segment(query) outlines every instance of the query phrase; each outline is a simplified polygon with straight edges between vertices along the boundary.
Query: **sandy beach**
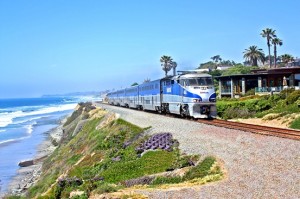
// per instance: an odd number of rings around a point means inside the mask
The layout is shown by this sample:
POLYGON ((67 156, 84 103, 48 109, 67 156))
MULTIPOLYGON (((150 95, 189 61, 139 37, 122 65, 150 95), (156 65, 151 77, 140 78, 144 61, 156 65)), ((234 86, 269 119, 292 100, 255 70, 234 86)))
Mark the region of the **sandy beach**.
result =
POLYGON ((41 143, 37 148, 36 154, 32 160, 33 160, 34 164, 30 166, 24 167, 20 167, 17 172, 16 176, 13 178, 9 184, 7 194, 10 195, 21 195, 25 194, 29 187, 30 187, 38 180, 40 175, 41 175, 41 171, 43 162, 47 156, 48 157, 55 149, 57 147, 53 145, 53 140, 57 141, 58 143, 62 135, 62 129, 67 117, 66 117, 60 121, 59 126, 58 126, 54 128, 49 131, 45 132, 45 134, 48 134, 48 138, 41 143))

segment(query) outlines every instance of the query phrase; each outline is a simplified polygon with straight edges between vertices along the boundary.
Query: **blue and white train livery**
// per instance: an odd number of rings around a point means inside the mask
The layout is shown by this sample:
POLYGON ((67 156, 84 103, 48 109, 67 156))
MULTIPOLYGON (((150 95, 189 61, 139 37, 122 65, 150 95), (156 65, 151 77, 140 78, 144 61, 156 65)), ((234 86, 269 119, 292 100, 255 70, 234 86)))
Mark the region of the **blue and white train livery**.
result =
POLYGON ((182 71, 182 74, 176 76, 168 77, 144 83, 140 85, 129 88, 123 89, 113 92, 107 94, 107 99, 109 104, 145 110, 157 111, 163 113, 168 113, 177 114, 188 117, 199 118, 215 118, 217 114, 216 107, 216 95, 211 75, 198 73, 195 71, 182 71))

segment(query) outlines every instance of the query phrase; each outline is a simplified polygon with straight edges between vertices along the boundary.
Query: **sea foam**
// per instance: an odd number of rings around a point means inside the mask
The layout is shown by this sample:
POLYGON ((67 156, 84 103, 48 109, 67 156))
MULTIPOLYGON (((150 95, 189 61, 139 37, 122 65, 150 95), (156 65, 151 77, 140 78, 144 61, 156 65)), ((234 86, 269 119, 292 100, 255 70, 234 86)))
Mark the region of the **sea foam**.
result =
MULTIPOLYGON (((68 104, 56 106, 52 106, 43 108, 28 112, 21 111, 7 112, 0 113, 0 127, 5 127, 9 125, 9 124, 13 124, 13 119, 29 116, 42 115, 51 113, 64 111, 71 110, 75 108, 77 104, 75 103, 71 104, 68 104)), ((27 121, 33 120, 29 118, 27 121)), ((25 119, 24 122, 26 122, 25 119)), ((17 122, 20 123, 20 121, 17 122)))

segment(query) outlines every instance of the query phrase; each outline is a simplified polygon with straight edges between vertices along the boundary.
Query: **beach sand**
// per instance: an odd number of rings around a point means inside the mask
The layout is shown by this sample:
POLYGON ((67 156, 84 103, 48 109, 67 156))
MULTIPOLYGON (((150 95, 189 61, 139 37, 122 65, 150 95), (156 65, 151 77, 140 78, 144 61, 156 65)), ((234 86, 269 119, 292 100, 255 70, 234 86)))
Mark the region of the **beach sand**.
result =
POLYGON ((55 147, 52 143, 53 138, 56 142, 60 142, 59 141, 62 136, 63 130, 62 132, 63 125, 68 117, 65 117, 65 118, 61 120, 59 126, 54 128, 49 131, 44 133, 48 134, 48 138, 45 140, 38 146, 36 156, 32 159, 34 160, 34 164, 30 166, 24 167, 20 167, 17 172, 16 176, 12 179, 8 186, 8 190, 7 193, 9 195, 24 195, 28 189, 30 187, 38 180, 40 175, 41 175, 41 171, 43 162, 44 159, 50 155, 55 150, 56 146, 55 147))

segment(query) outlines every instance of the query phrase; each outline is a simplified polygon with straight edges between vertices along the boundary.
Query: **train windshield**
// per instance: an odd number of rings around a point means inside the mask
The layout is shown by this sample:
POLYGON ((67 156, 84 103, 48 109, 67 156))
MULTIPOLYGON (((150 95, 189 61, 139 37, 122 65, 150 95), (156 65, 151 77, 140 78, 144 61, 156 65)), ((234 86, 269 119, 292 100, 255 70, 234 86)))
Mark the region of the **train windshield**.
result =
POLYGON ((187 79, 186 82, 186 86, 200 86, 209 85, 213 85, 213 82, 211 77, 202 77, 200 78, 187 79))

